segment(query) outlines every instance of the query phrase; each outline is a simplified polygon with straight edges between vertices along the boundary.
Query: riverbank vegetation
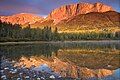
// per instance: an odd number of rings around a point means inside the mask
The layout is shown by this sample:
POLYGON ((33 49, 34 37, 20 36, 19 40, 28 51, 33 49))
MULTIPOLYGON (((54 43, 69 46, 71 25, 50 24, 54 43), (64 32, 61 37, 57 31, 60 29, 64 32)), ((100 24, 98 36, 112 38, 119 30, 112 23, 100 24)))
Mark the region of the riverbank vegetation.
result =
POLYGON ((98 33, 99 32, 94 32, 78 33, 58 33, 58 30, 56 26, 53 31, 50 26, 45 26, 43 29, 39 28, 31 28, 29 24, 27 27, 23 28, 22 29, 21 25, 17 24, 12 25, 11 23, 7 23, 3 22, 0 21, 0 41, 2 42, 17 41, 74 41, 78 40, 76 41, 83 40, 119 40, 120 38, 120 31, 116 32, 112 33, 114 32, 109 32, 106 30, 104 30, 98 33))

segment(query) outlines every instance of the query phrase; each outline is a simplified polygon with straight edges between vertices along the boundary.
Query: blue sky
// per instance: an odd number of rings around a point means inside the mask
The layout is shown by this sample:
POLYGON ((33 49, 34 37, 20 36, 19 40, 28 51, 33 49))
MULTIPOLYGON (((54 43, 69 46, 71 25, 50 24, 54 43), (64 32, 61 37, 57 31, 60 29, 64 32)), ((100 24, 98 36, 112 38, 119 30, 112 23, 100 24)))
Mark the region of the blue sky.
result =
POLYGON ((59 7, 63 5, 74 3, 83 2, 93 3, 100 2, 113 7, 117 12, 120 12, 120 0, 0 0, 0 15, 10 15, 20 13, 31 13, 40 15, 44 16, 49 14, 52 10, 59 7))

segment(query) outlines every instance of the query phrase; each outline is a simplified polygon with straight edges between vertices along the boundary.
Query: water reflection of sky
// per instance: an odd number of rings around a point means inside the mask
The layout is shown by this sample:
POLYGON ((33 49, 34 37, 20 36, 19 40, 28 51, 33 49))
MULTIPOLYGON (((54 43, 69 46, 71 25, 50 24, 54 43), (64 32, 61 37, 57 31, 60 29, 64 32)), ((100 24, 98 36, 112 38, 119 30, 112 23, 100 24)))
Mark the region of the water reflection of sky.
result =
POLYGON ((120 68, 119 68, 117 69, 116 69, 113 75, 114 76, 118 79, 120 80, 120 68))
POLYGON ((119 68, 115 70, 113 74, 114 75, 105 76, 107 77, 102 78, 102 80, 120 80, 120 68, 119 68))

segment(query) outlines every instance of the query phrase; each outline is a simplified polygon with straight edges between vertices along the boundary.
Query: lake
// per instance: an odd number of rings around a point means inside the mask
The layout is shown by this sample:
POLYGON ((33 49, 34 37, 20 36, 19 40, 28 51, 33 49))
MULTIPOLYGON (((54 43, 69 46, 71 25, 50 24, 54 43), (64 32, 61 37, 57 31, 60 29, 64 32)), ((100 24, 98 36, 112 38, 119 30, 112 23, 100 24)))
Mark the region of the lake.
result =
POLYGON ((69 80, 74 80, 75 78, 79 80, 99 80, 97 79, 106 80, 120 80, 120 63, 120 41, 68 41, 64 42, 30 42, 6 43, 0 43, 1 67, 2 65, 1 70, 2 77, 0 77, 4 80, 5 77, 9 80, 14 78, 15 79, 19 77, 19 80, 27 76, 28 80, 31 80, 35 78, 31 77, 33 74, 32 72, 28 76, 28 73, 24 73, 25 69, 28 70, 25 72, 33 71, 38 71, 42 73, 42 75, 37 76, 37 79, 42 76, 44 79, 49 78, 57 78, 54 80, 64 80, 65 78, 69 80), (20 72, 23 74, 22 77, 19 76, 20 72), (17 71, 16 72, 12 69, 17 69, 17 71), (11 67, 8 65, 12 65, 11 67), (24 70, 23 68, 24 65, 24 70), (11 72, 13 71, 14 73, 11 72))

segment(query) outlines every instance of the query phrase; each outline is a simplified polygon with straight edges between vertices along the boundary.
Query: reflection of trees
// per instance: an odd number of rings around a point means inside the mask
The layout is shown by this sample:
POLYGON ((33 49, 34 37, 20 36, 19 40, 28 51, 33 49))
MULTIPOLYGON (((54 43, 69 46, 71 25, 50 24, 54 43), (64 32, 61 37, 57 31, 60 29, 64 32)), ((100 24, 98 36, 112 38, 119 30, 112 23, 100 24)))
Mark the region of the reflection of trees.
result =
POLYGON ((14 59, 18 58, 18 59, 22 56, 39 56, 44 55, 42 56, 48 57, 52 56, 52 52, 56 53, 55 54, 56 57, 58 54, 58 50, 61 49, 71 49, 69 50, 75 49, 84 50, 82 49, 88 50, 88 51, 97 49, 101 51, 104 51, 106 54, 106 52, 110 52, 110 50, 120 50, 120 45, 119 47, 120 43, 118 42, 59 42, 61 43, 57 42, 59 43, 43 43, 28 45, 13 45, 9 46, 11 45, 7 46, 8 45, 1 46, 0 50, 0 54, 3 55, 4 55, 10 58, 16 58, 14 59))
POLYGON ((90 50, 93 49, 91 50, 98 49, 119 49, 120 51, 120 45, 119 47, 120 43, 118 42, 93 42, 95 41, 86 42, 82 41, 84 42, 77 42, 65 43, 63 47, 64 48, 75 48, 86 49, 90 50))
POLYGON ((5 55, 5 56, 13 59, 14 57, 14 59, 18 58, 18 59, 22 56, 30 57, 31 56, 39 56, 44 55, 42 56, 48 57, 52 56, 52 52, 55 52, 59 49, 58 46, 56 46, 52 44, 42 44, 38 45, 22 45, 8 46, 2 46, 0 52, 1 50, 1 55, 5 55))
POLYGON ((109 53, 105 52, 107 53, 103 52, 99 52, 98 50, 95 51, 94 49, 93 52, 89 50, 84 50, 86 51, 82 50, 74 50, 76 49, 71 50, 67 49, 67 50, 60 51, 58 54, 60 55, 56 56, 61 60, 67 62, 69 61, 70 62, 78 66, 82 67, 86 67, 94 69, 104 68, 109 69, 115 69, 119 67, 120 67, 119 63, 119 59, 120 55, 119 56, 118 52, 113 52, 109 53), (108 66, 109 65, 111 66, 108 66))

